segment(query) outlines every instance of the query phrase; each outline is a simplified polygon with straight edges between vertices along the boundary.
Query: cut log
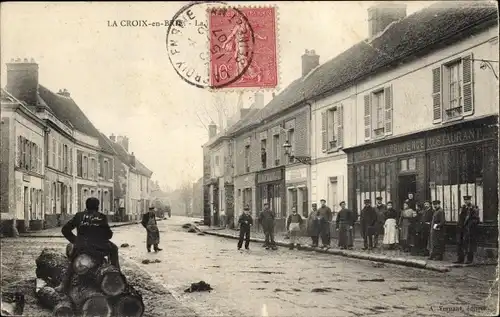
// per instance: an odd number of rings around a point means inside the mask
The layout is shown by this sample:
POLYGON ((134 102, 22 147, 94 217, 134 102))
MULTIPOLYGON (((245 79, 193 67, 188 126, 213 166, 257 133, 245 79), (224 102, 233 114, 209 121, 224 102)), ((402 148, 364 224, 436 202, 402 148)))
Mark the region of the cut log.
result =
POLYGON ((110 265, 104 265, 99 267, 95 273, 95 279, 100 288, 104 294, 111 296, 115 296, 119 295, 123 293, 127 285, 125 276, 121 273, 119 269, 114 266, 110 265))
POLYGON ((112 313, 112 307, 109 302, 106 295, 102 294, 96 287, 85 285, 82 280, 77 277, 72 280, 72 285, 69 292, 69 296, 74 305, 76 310, 81 313, 82 316, 87 317, 101 316, 104 317, 110 317, 112 313))
POLYGON ((125 291, 119 296, 114 297, 110 300, 114 308, 114 315, 116 316, 139 317, 143 315, 145 308, 142 296, 142 294, 132 286, 128 285, 125 291))
POLYGON ((90 255, 81 253, 83 254, 81 254, 77 255, 73 261, 73 268, 75 273, 79 275, 83 275, 87 274, 90 270, 94 269, 97 265, 97 263, 90 255))
POLYGON ((24 311, 25 301, 25 297, 23 293, 19 292, 6 292, 2 291, 1 296, 1 316, 21 316, 24 311))
POLYGON ((53 316, 64 317, 69 317, 74 315, 73 310, 73 306, 70 298, 66 295, 58 292, 53 288, 49 286, 44 286, 37 290, 36 295, 39 301, 43 306, 52 310, 53 312, 53 316))
POLYGON ((40 255, 36 260, 36 276, 43 279, 51 286, 56 286, 60 284, 64 275, 69 265, 69 260, 62 253, 52 249, 45 248, 40 255))

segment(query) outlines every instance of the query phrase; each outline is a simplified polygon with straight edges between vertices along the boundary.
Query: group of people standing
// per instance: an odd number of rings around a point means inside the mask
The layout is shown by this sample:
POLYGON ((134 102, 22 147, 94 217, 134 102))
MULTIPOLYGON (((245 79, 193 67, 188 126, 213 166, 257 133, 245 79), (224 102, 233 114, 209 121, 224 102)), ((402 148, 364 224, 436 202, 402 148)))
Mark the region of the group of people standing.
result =
MULTIPOLYGON (((382 197, 377 197, 373 207, 370 199, 364 199, 364 206, 359 215, 361 234, 364 244, 363 250, 370 250, 379 246, 380 237, 382 237, 382 244, 389 249, 399 248, 414 255, 428 256, 431 260, 443 260, 445 248, 445 236, 444 232, 445 216, 440 200, 426 201, 422 204, 416 202, 411 192, 404 202, 402 210, 396 210, 391 201, 384 204, 382 197)), ((467 255, 467 263, 471 263, 477 247, 477 225, 479 221, 479 212, 477 206, 473 206, 471 202, 471 196, 463 196, 465 203, 461 209, 457 226, 457 263, 463 263, 467 255)), ((311 238, 313 247, 318 247, 321 238, 321 248, 330 248, 331 240, 331 225, 333 218, 332 210, 326 204, 326 200, 321 199, 319 210, 316 203, 312 203, 312 210, 307 220, 307 234, 311 238)), ((342 249, 353 249, 355 225, 358 219, 358 213, 347 208, 343 200, 340 204, 340 209, 336 216, 335 229, 338 233, 338 246, 342 249)), ((264 247, 276 249, 274 238, 275 213, 269 209, 269 203, 264 203, 264 209, 259 213, 258 220, 265 234, 265 240, 264 247)), ((296 206, 292 206, 291 211, 286 222, 286 227, 290 237, 290 250, 298 246, 297 239, 301 232, 301 227, 305 220, 297 212, 296 206)), ((250 228, 253 224, 253 220, 249 212, 250 208, 246 204, 243 214, 239 217, 240 235, 237 249, 241 249, 244 239, 246 249, 249 249, 250 228)))

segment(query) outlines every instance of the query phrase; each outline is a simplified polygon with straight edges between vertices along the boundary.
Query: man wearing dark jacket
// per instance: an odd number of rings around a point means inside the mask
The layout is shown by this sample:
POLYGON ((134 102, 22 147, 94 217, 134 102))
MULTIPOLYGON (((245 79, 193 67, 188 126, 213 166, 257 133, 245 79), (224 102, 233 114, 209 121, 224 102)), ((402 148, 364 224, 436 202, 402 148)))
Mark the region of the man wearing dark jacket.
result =
POLYGON ((141 221, 141 225, 145 228, 147 233, 147 237, 146 242, 147 252, 151 252, 151 246, 153 246, 155 253, 164 250, 159 247, 160 238, 156 218, 155 207, 150 207, 148 212, 144 214, 141 221))
POLYGON ((462 198, 464 198, 465 204, 461 208, 457 225, 457 260, 453 263, 464 263, 465 256, 467 256, 466 264, 472 264, 474 255, 477 249, 477 227, 480 221, 479 214, 479 210, 477 206, 472 205, 471 196, 467 195, 462 198))
POLYGON ((329 248, 331 242, 330 229, 331 221, 332 223, 333 214, 331 210, 327 205, 326 207, 326 202, 325 198, 320 200, 321 206, 318 211, 320 215, 321 219, 321 231, 322 247, 320 248, 329 248))
POLYGON ((70 285, 73 268, 72 262, 77 255, 87 252, 108 255, 111 264, 120 269, 118 253, 118 247, 110 241, 113 235, 106 216, 98 211, 99 207, 99 199, 92 197, 86 200, 86 210, 82 212, 77 212, 74 217, 63 226, 61 231, 65 238, 74 246, 71 254, 70 263, 61 284, 55 289, 58 291, 66 292, 70 285), (75 228, 77 231, 77 236, 72 233, 75 228))
POLYGON ((270 210, 268 203, 264 203, 264 210, 260 212, 259 217, 259 222, 263 229, 265 236, 265 241, 264 246, 267 249, 271 248, 275 251, 277 248, 274 239, 274 235, 275 215, 274 211, 270 210))
POLYGON ((370 199, 365 199, 364 202, 365 205, 361 212, 360 221, 361 229, 364 242, 364 246, 363 250, 369 249, 370 251, 373 247, 373 237, 375 233, 378 219, 377 218, 377 214, 375 210, 371 205, 370 199))
POLYGON ((243 212, 238 221, 238 223, 240 227, 240 231, 238 244, 237 246, 239 251, 241 249, 243 242, 244 239, 245 241, 245 249, 249 251, 250 235, 250 229, 253 224, 253 220, 249 213, 250 207, 249 209, 249 205, 246 205, 243 212))
POLYGON ((376 199, 376 203, 375 210, 377 214, 377 221, 376 230, 374 236, 374 247, 376 248, 378 245, 379 236, 384 236, 384 232, 385 216, 387 209, 386 205, 384 205, 382 201, 382 197, 377 197, 376 199))

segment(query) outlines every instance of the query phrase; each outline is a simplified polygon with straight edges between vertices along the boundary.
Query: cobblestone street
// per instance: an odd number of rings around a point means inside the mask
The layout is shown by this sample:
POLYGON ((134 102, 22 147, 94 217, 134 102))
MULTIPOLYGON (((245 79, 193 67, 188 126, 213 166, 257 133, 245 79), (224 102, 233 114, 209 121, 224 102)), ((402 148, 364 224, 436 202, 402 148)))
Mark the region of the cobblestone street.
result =
POLYGON ((171 289, 177 298, 203 316, 351 316, 366 315, 393 316, 397 315, 442 316, 443 310, 452 311, 449 315, 457 316, 478 315, 488 315, 484 308, 487 304, 494 305, 494 300, 487 300, 490 290, 490 280, 494 280, 495 266, 457 268, 449 273, 440 273, 386 264, 381 264, 310 252, 292 251, 282 247, 275 252, 263 249, 259 243, 250 244, 251 251, 236 251, 236 240, 184 232, 180 226, 188 220, 175 217, 160 223, 162 252, 146 254, 144 229, 139 224, 115 229, 114 240, 117 244, 130 243, 130 247, 121 249, 121 254, 139 263, 146 258, 158 258, 163 262, 155 264, 139 264, 171 289), (191 283, 204 280, 215 289, 210 293, 198 293, 186 294, 182 292, 191 283))

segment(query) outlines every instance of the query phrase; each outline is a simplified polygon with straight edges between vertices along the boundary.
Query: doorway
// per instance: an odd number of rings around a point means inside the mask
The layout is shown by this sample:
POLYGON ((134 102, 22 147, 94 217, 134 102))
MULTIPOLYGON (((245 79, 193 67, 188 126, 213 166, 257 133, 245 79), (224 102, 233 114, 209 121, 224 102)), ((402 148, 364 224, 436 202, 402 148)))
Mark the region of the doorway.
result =
POLYGON ((398 208, 402 208, 404 202, 408 197, 408 193, 413 193, 415 197, 416 189, 416 174, 410 174, 408 175, 400 175, 399 177, 398 192, 399 200, 399 204, 398 208))

